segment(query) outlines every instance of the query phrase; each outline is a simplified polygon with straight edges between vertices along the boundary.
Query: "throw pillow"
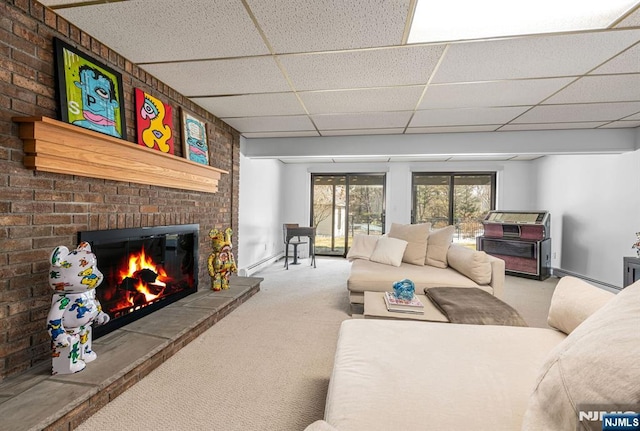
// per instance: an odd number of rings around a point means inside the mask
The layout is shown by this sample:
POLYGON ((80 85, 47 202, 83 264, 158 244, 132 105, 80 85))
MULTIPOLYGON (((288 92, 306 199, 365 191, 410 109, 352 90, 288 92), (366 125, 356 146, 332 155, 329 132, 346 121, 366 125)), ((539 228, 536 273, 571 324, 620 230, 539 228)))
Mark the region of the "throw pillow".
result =
MULTIPOLYGON (((640 402, 640 368, 638 361, 640 354, 640 283, 636 283, 623 290, 582 323, 551 351, 540 371, 537 383, 531 396, 524 417, 522 430, 577 430, 580 406, 599 406, 598 410, 616 411, 640 402)), ((579 429, 588 429, 584 425, 579 429)))
POLYGON ((431 225, 430 223, 416 224, 402 224, 392 223, 388 236, 392 238, 402 239, 408 242, 407 246, 404 253, 402 261, 408 263, 421 266, 424 266, 426 257, 427 247, 427 238, 429 234, 431 225))
POLYGON ((378 239, 374 250, 369 259, 374 262, 390 265, 397 267, 401 265, 403 256, 408 242, 400 239, 383 236, 378 239))
POLYGON ((548 315, 548 324, 552 327, 569 334, 587 318, 615 296, 613 293, 603 290, 574 277, 564 276, 558 283, 553 294, 548 315))
POLYGON ((357 234, 353 236, 353 240, 346 258, 350 261, 357 259, 369 260, 374 250, 378 240, 381 237, 372 235, 357 234))
POLYGON ((460 245, 450 246, 447 253, 447 262, 449 266, 472 280, 479 285, 487 285, 491 282, 492 272, 491 264, 487 258, 487 254, 483 251, 476 251, 460 245))
POLYGON ((447 226, 443 228, 431 231, 427 239, 427 250, 425 263, 434 267, 445 268, 447 267, 447 254, 449 247, 453 240, 454 228, 453 226, 447 226))

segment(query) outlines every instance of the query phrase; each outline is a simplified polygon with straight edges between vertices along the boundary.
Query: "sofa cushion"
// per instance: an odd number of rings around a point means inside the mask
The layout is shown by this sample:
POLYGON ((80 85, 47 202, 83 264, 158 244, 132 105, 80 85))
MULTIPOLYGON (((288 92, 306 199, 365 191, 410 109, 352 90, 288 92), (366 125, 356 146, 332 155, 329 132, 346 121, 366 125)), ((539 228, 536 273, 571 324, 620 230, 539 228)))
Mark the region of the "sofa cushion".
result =
POLYGON ((558 283, 555 289, 552 297, 548 315, 548 325, 567 334, 571 333, 575 328, 607 302, 615 296, 612 292, 609 292, 587 283, 575 277, 565 276, 558 283))
POLYGON ((523 430, 573 430, 577 429, 580 406, 602 406, 598 409, 616 410, 632 403, 640 404, 640 367, 638 360, 640 354, 640 282, 636 282, 619 293, 570 333, 568 337, 552 351, 540 370, 535 389, 530 399, 523 423, 523 430))
POLYGON ((402 261, 408 263, 421 266, 425 264, 427 249, 427 237, 429 236, 431 223, 413 224, 402 224, 392 223, 388 236, 392 238, 396 238, 404 240, 408 242, 407 246, 404 253, 402 261))
POLYGON ((476 430, 509 431, 520 429, 529 394, 535 382, 537 372, 549 351, 565 337, 561 332, 549 329, 480 325, 462 325, 442 323, 373 319, 350 319, 341 324, 333 370, 329 385, 324 419, 338 430, 444 430, 449 431, 476 430))
POLYGON ((350 292, 379 291, 377 292, 391 291, 394 282, 407 278, 414 282, 416 292, 421 293, 426 288, 442 286, 457 287, 478 287, 493 294, 491 286, 481 286, 462 274, 451 268, 437 268, 428 265, 420 266, 403 263, 398 267, 391 266, 365 260, 357 259, 351 265, 351 271, 347 282, 347 286, 350 292))
POLYGON ((402 258, 407 245, 407 241, 395 238, 391 238, 386 236, 382 236, 378 240, 374 249, 370 257, 370 261, 398 267, 402 262, 402 258))
POLYGON ((372 235, 356 234, 353 238, 347 257, 348 261, 353 261, 355 259, 362 259, 369 260, 374 250, 378 240, 381 237, 372 235))
POLYGON ((454 226, 447 226, 443 228, 431 231, 427 239, 427 248, 425 264, 441 268, 447 268, 447 252, 452 242, 454 230, 454 226))
POLYGON ((449 247, 447 254, 447 262, 449 266, 468 277, 480 285, 486 285, 491 282, 492 270, 491 265, 484 251, 477 251, 458 245, 453 245, 449 247))

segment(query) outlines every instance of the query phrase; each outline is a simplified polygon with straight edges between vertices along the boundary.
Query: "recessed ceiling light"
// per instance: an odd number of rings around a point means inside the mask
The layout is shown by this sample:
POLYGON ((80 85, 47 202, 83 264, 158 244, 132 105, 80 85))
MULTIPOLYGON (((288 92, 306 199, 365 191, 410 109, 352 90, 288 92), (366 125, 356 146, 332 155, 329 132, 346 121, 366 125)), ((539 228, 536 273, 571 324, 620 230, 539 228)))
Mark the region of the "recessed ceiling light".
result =
POLYGON ((531 0, 527 1, 517 0, 459 0, 455 1, 435 0, 417 0, 416 7, 407 43, 439 42, 534 34, 605 29, 638 5, 640 1, 636 0, 531 0))

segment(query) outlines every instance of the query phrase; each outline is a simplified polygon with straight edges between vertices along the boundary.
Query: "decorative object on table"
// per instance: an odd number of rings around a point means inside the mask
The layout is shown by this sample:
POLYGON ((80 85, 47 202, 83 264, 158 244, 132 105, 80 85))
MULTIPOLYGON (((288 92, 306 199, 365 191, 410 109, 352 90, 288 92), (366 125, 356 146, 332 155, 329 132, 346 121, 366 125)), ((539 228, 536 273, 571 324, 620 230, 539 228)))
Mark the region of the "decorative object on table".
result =
POLYGON ((76 49, 59 39, 54 38, 56 65, 56 74, 58 89, 58 103, 62 121, 119 138, 126 139, 126 131, 124 109, 124 98, 121 74, 102 63, 76 49))
POLYGON ((399 299, 394 292, 385 292, 384 298, 386 306, 388 311, 393 312, 402 312, 409 313, 424 314, 424 305, 417 296, 413 295, 411 299, 399 299))
POLYGON ((208 267, 209 273, 212 279, 212 290, 217 291, 229 288, 229 279, 232 273, 237 273, 237 268, 233 254, 231 238, 233 231, 230 227, 223 231, 216 229, 210 229, 209 236, 212 241, 212 252, 209 256, 208 261, 208 267))
POLYGON ((136 118, 137 140, 138 144, 170 154, 174 154, 173 123, 173 114, 171 106, 143 91, 142 89, 136 88, 135 93, 136 118))
POLYGON ((184 109, 181 109, 182 127, 184 151, 184 156, 189 160, 202 164, 209 165, 209 155, 207 134, 206 127, 206 123, 184 109))
POLYGON ((395 295, 398 299, 406 300, 410 300, 414 297, 415 291, 415 286, 413 282, 409 279, 404 279, 393 283, 393 288, 395 295))
POLYGON ((52 340, 52 374, 70 374, 83 370, 88 362, 94 361, 98 357, 92 349, 92 323, 103 324, 109 321, 110 317, 102 311, 101 306, 95 295, 95 289, 103 281, 103 275, 98 269, 96 256, 92 252, 90 244, 83 241, 76 249, 71 251, 66 246, 59 246, 54 249, 50 257, 49 283, 54 291, 51 308, 48 317, 48 330, 52 340))
POLYGON ((640 257, 640 232, 636 232, 636 242, 632 245, 632 249, 635 249, 637 253, 638 257, 640 257))

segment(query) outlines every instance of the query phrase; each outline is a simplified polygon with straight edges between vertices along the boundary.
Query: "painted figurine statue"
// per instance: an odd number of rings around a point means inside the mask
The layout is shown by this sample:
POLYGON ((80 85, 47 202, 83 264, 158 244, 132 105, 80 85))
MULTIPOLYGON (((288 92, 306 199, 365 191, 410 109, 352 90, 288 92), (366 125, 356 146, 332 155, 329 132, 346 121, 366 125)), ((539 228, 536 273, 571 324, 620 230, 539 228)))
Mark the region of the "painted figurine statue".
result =
POLYGON ((51 308, 48 317, 48 328, 52 341, 52 374, 70 374, 83 370, 88 362, 95 360, 97 356, 92 350, 91 323, 103 324, 109 321, 109 316, 102 312, 99 301, 95 297, 95 288, 103 281, 103 274, 98 270, 96 256, 92 252, 90 244, 83 241, 76 249, 71 251, 65 246, 56 247, 50 257, 49 283, 54 291, 51 308))
POLYGON ((209 236, 212 241, 212 252, 209 256, 208 261, 208 267, 209 273, 212 279, 212 290, 217 291, 229 288, 229 279, 232 273, 237 272, 237 267, 233 255, 231 238, 233 231, 230 227, 223 231, 216 229, 210 229, 209 236))

